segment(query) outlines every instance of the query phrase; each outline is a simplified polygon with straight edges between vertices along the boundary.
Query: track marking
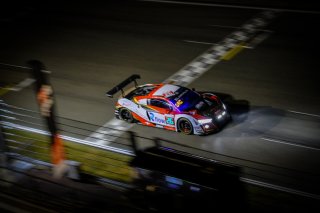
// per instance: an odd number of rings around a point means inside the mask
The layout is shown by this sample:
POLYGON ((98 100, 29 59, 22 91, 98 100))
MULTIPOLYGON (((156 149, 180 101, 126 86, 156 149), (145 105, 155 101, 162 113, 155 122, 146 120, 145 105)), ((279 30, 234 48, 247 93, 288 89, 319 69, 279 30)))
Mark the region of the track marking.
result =
POLYGON ((242 44, 239 44, 237 45, 232 49, 228 51, 225 55, 221 57, 221 60, 230 60, 244 48, 242 44))
POLYGON ((242 48, 239 46, 244 44, 255 36, 257 32, 257 29, 260 29, 268 24, 269 21, 275 17, 274 13, 270 11, 265 11, 260 13, 255 17, 251 19, 244 24, 237 30, 233 32, 223 40, 210 48, 202 54, 189 63, 176 73, 171 76, 166 80, 162 83, 171 83, 179 85, 185 86, 189 84, 193 81, 198 78, 204 73, 211 69, 211 67, 218 63, 229 51, 237 47, 233 53, 239 52, 242 48))
POLYGON ((245 9, 263 10, 276 11, 283 11, 279 9, 278 9, 262 7, 244 6, 231 5, 225 4, 207 3, 188 2, 180 1, 175 1, 157 0, 140 0, 138 1, 151 2, 161 3, 174 4, 188 5, 201 6, 218 7, 230 8, 245 9))
POLYGON ((25 79, 19 83, 15 85, 11 84, 7 85, 8 86, 2 87, 0 89, 0 96, 1 96, 9 92, 9 91, 13 91, 18 92, 24 88, 30 85, 35 82, 35 79, 29 78, 27 78, 25 79))
MULTIPOLYGON (((28 70, 32 70, 30 69, 32 68, 24 66, 16 65, 5 63, 0 63, 0 65, 4 65, 5 66, 19 68, 28 70)), ((44 72, 50 74, 51 72, 52 71, 46 70, 41 70, 44 72)))
POLYGON ((320 115, 313 114, 301 112, 289 110, 288 111, 292 113, 306 115, 314 117, 320 118, 320 115))
POLYGON ((226 8, 247 9, 258 10, 264 10, 278 12, 286 12, 299 13, 316 14, 320 14, 320 12, 315 10, 316 11, 308 10, 288 9, 281 9, 265 7, 244 6, 232 5, 223 4, 207 3, 187 2, 179 1, 175 1, 157 0, 140 0, 138 1, 162 3, 173 4, 189 5, 200 6, 219 7, 226 8))
POLYGON ((218 43, 204 42, 189 40, 183 40, 184 42, 191 43, 201 44, 210 45, 218 45, 218 43))
MULTIPOLYGON (((197 41, 189 40, 183 40, 184 42, 191 43, 201 44, 208 45, 218 45, 218 43, 206 42, 197 41)), ((244 45, 241 47, 248 49, 254 49, 250 46, 248 46, 244 45)))
MULTIPOLYGON (((240 27, 231 26, 217 25, 209 25, 210 27, 223 28, 227 28, 230 29, 228 28, 235 29, 243 29, 240 27)), ((270 33, 271 33, 274 31, 262 29, 255 29, 258 31, 270 33)))
MULTIPOLYGON (((162 82, 165 83, 169 83, 184 86, 186 86, 198 78, 203 74, 212 68, 212 67, 224 58, 230 59, 242 49, 244 44, 255 36, 258 31, 257 29, 261 29, 267 25, 269 21, 275 17, 275 14, 271 11, 263 11, 256 16, 245 23, 240 28, 233 32, 219 43, 214 45, 206 51, 189 63, 183 67, 178 71, 167 79, 162 82), (232 54, 228 52, 232 50, 232 54)), ((117 139, 124 131, 116 131, 119 130, 126 130, 130 129, 133 125, 117 119, 113 118, 86 138, 86 140, 100 144, 109 144, 117 139), (109 130, 108 128, 113 128, 109 130)))
POLYGON ((12 91, 18 92, 19 91, 26 87, 27 87, 36 81, 34 80, 36 79, 31 78, 27 78, 25 79, 10 89, 12 91))
POLYGON ((9 92, 11 89, 12 85, 6 85, 8 86, 1 87, 0 90, 0 96, 2 96, 9 92))
POLYGON ((317 148, 303 145, 291 143, 279 140, 277 140, 269 138, 260 138, 263 140, 271 142, 283 144, 288 145, 299 147, 307 149, 315 150, 319 151, 320 149, 320 148, 317 148))
POLYGON ((108 122, 98 129, 88 137, 85 140, 99 144, 103 145, 107 145, 114 141, 123 134, 123 132, 128 130, 134 125, 123 121, 116 118, 113 118, 108 122))
POLYGON ((300 195, 300 196, 309 197, 311 198, 320 200, 320 196, 319 195, 306 192, 298 190, 297 190, 290 188, 277 185, 264 182, 256 180, 240 177, 240 180, 244 182, 256 185, 273 189, 286 192, 293 194, 300 195))
POLYGON ((253 49, 259 44, 265 40, 270 36, 272 32, 265 32, 263 33, 262 33, 253 38, 249 43, 248 46, 250 49, 253 49))

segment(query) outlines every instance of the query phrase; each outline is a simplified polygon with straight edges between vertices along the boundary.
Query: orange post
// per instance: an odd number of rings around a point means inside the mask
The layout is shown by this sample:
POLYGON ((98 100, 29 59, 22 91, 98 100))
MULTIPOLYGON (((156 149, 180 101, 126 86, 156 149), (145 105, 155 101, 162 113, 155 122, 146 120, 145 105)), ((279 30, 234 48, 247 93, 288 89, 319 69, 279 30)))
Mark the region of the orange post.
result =
POLYGON ((57 164, 55 165, 62 163, 65 159, 65 155, 64 148, 62 140, 58 134, 57 134, 55 135, 54 136, 54 143, 53 143, 51 151, 52 159, 53 164, 57 164))

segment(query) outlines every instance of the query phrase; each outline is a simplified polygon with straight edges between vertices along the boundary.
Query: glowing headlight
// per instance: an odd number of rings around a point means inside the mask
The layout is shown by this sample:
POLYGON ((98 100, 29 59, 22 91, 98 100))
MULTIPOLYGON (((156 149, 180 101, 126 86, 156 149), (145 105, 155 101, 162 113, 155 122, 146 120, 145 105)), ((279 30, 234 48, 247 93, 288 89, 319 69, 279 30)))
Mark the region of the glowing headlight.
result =
POLYGON ((203 120, 199 120, 197 121, 201 124, 211 123, 212 121, 212 119, 201 119, 203 120))

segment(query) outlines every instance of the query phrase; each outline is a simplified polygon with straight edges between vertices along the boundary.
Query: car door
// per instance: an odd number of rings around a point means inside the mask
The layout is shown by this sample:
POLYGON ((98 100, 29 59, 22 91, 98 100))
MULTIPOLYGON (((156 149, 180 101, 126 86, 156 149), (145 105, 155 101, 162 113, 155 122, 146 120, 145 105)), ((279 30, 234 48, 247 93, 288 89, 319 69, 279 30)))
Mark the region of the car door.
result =
POLYGON ((174 120, 174 115, 170 113, 173 111, 173 107, 166 101, 161 99, 151 98, 150 100, 149 98, 147 103, 149 108, 147 113, 148 115, 149 121, 157 125, 168 126, 173 126, 175 125, 174 120))

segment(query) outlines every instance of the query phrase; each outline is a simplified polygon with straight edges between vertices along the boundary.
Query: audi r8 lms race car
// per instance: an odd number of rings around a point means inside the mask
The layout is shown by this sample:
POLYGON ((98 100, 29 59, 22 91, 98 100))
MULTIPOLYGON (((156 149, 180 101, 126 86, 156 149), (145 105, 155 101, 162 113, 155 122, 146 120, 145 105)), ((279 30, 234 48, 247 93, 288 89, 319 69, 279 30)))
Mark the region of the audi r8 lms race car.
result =
POLYGON ((218 96, 208 92, 200 92, 182 86, 171 84, 166 84, 162 83, 158 84, 151 84, 137 85, 136 79, 140 79, 140 75, 132 75, 106 93, 107 97, 113 97, 114 94, 120 91, 122 92, 116 104, 115 114, 116 118, 132 123, 137 123, 145 125, 184 133, 189 135, 190 134, 203 135, 220 130, 227 122, 231 120, 231 117, 225 105, 218 96), (129 89, 125 91, 122 89, 132 82, 135 82, 135 87, 129 89))

